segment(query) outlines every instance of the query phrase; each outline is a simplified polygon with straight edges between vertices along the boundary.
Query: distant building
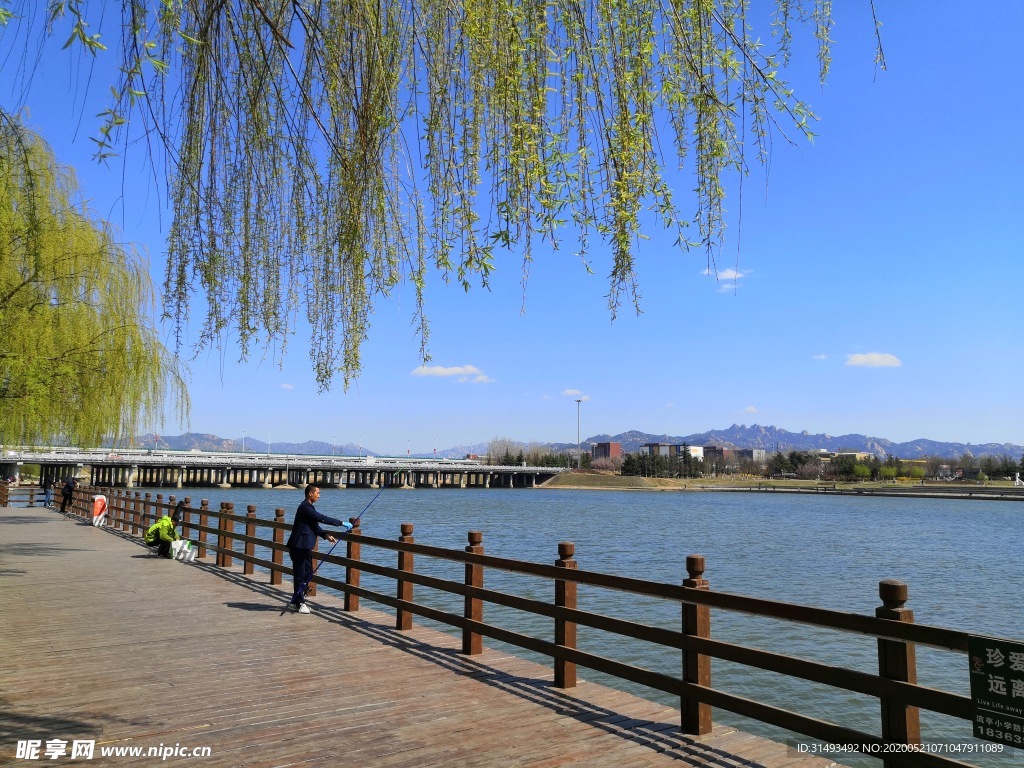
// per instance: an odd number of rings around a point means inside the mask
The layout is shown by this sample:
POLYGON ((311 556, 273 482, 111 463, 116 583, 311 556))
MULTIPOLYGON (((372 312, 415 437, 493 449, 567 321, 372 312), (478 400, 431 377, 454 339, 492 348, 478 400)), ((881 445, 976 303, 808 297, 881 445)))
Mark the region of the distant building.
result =
POLYGON ((724 465, 726 458, 727 449, 723 447, 712 445, 707 445, 703 447, 703 454, 705 462, 710 465, 724 465))
POLYGON ((835 458, 845 457, 853 459, 855 461, 867 461, 874 457, 874 454, 870 452, 837 452, 831 455, 835 458))
POLYGON ((732 451, 733 455, 737 462, 766 462, 766 449, 747 449, 739 448, 732 451))
POLYGON ((597 460, 602 458, 611 459, 622 457, 622 447, 620 442, 601 442, 593 444, 593 459, 597 460))
POLYGON ((654 443, 645 443, 643 447, 647 450, 648 455, 653 456, 659 456, 672 457, 677 455, 680 446, 674 444, 654 443))

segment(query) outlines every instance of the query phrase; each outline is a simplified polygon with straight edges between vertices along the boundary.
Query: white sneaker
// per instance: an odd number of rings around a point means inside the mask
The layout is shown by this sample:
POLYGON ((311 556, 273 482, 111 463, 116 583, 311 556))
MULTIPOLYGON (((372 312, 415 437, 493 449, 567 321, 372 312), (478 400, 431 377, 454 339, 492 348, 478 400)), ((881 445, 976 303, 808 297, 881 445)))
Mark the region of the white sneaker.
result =
POLYGON ((310 610, 308 606, 304 603, 299 605, 290 602, 287 607, 287 610, 294 613, 295 612, 303 614, 309 614, 310 610))
POLYGON ((310 614, 310 608, 305 603, 298 605, 297 612, 301 614, 310 614))

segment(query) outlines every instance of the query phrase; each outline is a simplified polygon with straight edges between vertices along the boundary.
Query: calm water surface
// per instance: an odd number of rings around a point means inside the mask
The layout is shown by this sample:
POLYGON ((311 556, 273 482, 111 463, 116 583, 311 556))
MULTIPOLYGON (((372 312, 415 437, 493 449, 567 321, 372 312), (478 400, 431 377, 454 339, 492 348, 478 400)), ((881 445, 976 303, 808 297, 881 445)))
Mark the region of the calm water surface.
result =
MULTIPOLYGON (((401 522, 414 523, 417 543, 463 548, 468 530, 482 530, 487 554, 553 564, 559 540, 574 541, 579 568, 676 583, 685 577, 685 555, 704 554, 711 589, 870 615, 879 604, 878 581, 895 578, 908 584, 916 621, 986 635, 1023 639, 1020 604, 1024 586, 1020 549, 1024 540, 1024 503, 751 494, 532 490, 386 490, 362 517, 364 534, 395 539, 401 522)), ((866 696, 713 660, 713 681, 716 688, 876 734, 879 730, 878 702, 866 696)), ((805 627, 793 623, 712 611, 712 634, 716 638, 877 674, 875 639, 805 627)), ((679 627, 678 605, 580 585, 579 608, 674 629, 679 627)), ((580 626, 579 647, 667 674, 679 674, 679 653, 633 640, 627 643, 599 631, 580 626)), ((255 503, 260 517, 272 517, 274 507, 284 507, 290 522, 302 491, 203 488, 178 491, 179 497, 235 502, 236 511, 255 503)), ((918 647, 919 684, 969 695, 966 655, 918 647)), ((324 514, 344 518, 358 515, 377 492, 363 489, 325 489, 317 506, 324 514)), ((484 618, 509 629, 552 640, 552 620, 488 605, 484 618)), ((970 723, 922 711, 922 737, 925 742, 972 742, 970 723)), ((487 587, 550 601, 551 582, 489 570, 484 577, 487 587)), ((781 741, 803 740, 796 735, 716 709, 715 720, 781 741)), ((678 707, 670 696, 580 668, 578 675, 678 707)), ((1024 752, 1007 747, 1001 755, 959 755, 969 763, 995 768, 1024 765, 1024 752)), ((461 613, 461 599, 417 587, 416 600, 461 613)), ((462 580, 462 565, 417 559, 417 570, 462 580)), ((392 595, 394 583, 363 574, 363 586, 392 595)), ((364 548, 365 558, 393 566, 394 555, 364 548)), ((842 757, 845 764, 880 767, 880 760, 842 757)), ((339 568, 324 566, 323 574, 340 578, 339 568)))

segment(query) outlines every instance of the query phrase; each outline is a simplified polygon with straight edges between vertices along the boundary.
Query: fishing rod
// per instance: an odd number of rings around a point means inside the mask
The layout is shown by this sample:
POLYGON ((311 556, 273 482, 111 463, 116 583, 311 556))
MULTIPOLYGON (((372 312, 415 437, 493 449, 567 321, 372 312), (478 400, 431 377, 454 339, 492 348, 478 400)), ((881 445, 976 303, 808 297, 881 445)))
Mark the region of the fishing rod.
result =
POLYGON ((342 522, 343 529, 323 558, 319 558, 309 578, 304 582, 285 606, 285 611, 287 611, 289 605, 298 599, 300 602, 308 588, 309 583, 313 578, 326 557, 329 557, 344 535, 349 533, 360 522, 361 518, 388 486, 385 480, 378 492, 363 509, 357 517, 348 522, 342 522))

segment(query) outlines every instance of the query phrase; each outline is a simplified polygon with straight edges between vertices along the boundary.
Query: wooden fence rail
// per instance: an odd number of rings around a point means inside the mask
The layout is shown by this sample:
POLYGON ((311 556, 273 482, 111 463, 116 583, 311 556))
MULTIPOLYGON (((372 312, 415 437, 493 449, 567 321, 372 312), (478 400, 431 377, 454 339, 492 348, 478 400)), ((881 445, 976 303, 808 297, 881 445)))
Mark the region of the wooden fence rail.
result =
MULTIPOLYGON (((464 551, 415 543, 412 524, 404 523, 396 540, 365 536, 357 524, 348 535, 345 555, 314 554, 315 558, 344 568, 344 581, 317 575, 308 594, 315 594, 316 584, 343 592, 345 611, 358 611, 360 597, 395 609, 397 630, 411 629, 414 614, 462 630, 464 654, 480 654, 484 636, 551 657, 556 687, 574 688, 579 665, 679 697, 683 733, 704 735, 710 731, 712 708, 717 707, 832 744, 849 744, 877 757, 890 745, 921 745, 919 710, 925 709, 968 721, 974 717, 970 698, 916 684, 916 644, 963 652, 967 651, 968 633, 914 623, 913 612, 906 608, 907 586, 899 581, 879 582, 880 605, 874 617, 713 591, 704 576, 704 557, 693 554, 686 559, 687 578, 675 585, 579 569, 571 542, 561 542, 553 566, 486 555, 481 532, 470 531, 464 551), (712 657, 874 697, 879 705, 881 734, 875 735, 728 693, 712 687, 712 657), (737 612, 877 637, 879 675, 711 639, 712 609, 737 612), (677 602, 681 618, 678 630, 652 626, 576 608, 579 588, 593 586, 677 602), (579 625, 682 651, 679 675, 669 675, 581 650, 576 644, 579 625), (486 604, 500 605, 553 619, 553 639, 534 637, 485 622, 486 604), (484 587, 486 571, 494 569, 551 580, 551 603, 484 587), (415 571, 417 558, 431 558, 465 564, 462 583, 415 571), (416 602, 413 591, 419 586, 464 598, 462 615, 416 602), (362 572, 394 580, 392 594, 370 590, 360 584, 362 572), (370 562, 362 558, 363 546, 396 553, 395 567, 370 562)), ((291 569, 284 565, 285 535, 291 528, 278 508, 273 519, 258 519, 254 505, 240 516, 228 502, 215 511, 203 499, 197 509, 186 496, 182 528, 198 542, 200 559, 213 552, 216 566, 229 567, 237 557, 247 574, 265 568, 271 584, 280 584, 291 569), (270 552, 270 559, 256 555, 258 546, 270 552), (269 537, 258 537, 259 529, 270 529, 269 537)), ((129 536, 142 536, 149 525, 176 506, 176 497, 117 489, 78 488, 70 514, 90 518, 95 493, 108 497, 107 525, 129 536)), ((884 753, 884 765, 947 768, 971 764, 925 751, 884 753)), ((21 501, 34 504, 38 491, 0 487, 0 505, 21 501)))

